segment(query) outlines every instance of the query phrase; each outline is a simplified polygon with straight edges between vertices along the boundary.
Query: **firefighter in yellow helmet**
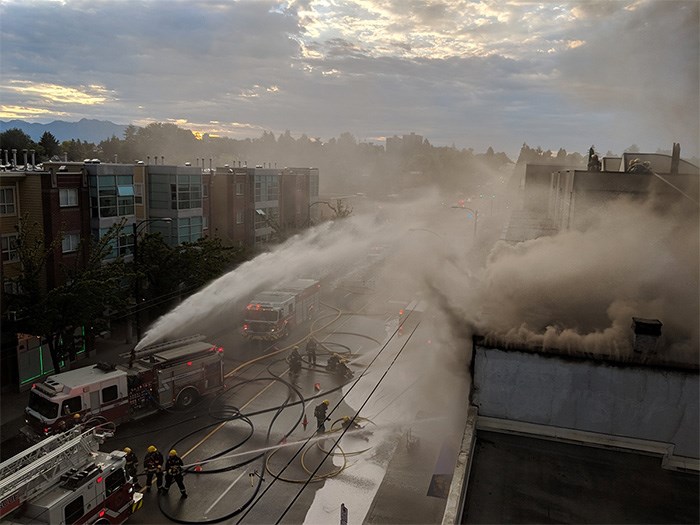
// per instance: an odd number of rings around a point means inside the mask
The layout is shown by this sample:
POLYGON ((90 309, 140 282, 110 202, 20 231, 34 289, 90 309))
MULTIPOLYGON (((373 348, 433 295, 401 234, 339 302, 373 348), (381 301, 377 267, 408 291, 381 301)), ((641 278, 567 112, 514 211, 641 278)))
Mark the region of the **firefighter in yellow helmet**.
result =
POLYGON ((138 460, 136 455, 129 446, 123 449, 126 454, 126 463, 125 470, 127 475, 130 479, 136 489, 140 489, 140 485, 137 478, 137 470, 138 460))
POLYGON ((329 404, 329 400, 327 399, 315 407, 314 411, 314 415, 317 421, 317 433, 325 433, 325 423, 329 418, 327 415, 327 411, 329 404))
POLYGON ((174 479, 180 490, 182 499, 188 498, 183 480, 183 461, 177 454, 177 450, 171 449, 166 464, 165 485, 163 488, 163 493, 167 493, 174 479))
POLYGON ((147 453, 144 459, 144 468, 146 472, 146 488, 147 492, 150 492, 152 481, 155 474, 158 491, 161 490, 163 486, 163 466, 164 460, 162 455, 153 444, 147 448, 147 453))

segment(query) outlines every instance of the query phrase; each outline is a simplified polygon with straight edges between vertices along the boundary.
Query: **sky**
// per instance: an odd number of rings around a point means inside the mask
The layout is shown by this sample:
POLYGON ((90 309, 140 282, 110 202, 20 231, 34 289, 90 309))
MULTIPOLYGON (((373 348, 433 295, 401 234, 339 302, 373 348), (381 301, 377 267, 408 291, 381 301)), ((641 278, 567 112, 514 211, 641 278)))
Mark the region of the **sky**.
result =
POLYGON ((42 122, 88 118, 144 126, 151 122, 171 122, 187 129, 235 138, 259 137, 264 131, 330 139, 348 131, 361 141, 383 143, 386 137, 416 132, 435 144, 483 151, 489 146, 516 156, 523 142, 546 149, 586 152, 592 143, 601 152, 619 153, 634 143, 643 151, 670 150, 674 141, 681 144, 683 158, 699 155, 699 54, 700 2, 696 0, 587 0, 583 2, 363 0, 310 0, 260 1, 0 0, 0 118, 42 122))

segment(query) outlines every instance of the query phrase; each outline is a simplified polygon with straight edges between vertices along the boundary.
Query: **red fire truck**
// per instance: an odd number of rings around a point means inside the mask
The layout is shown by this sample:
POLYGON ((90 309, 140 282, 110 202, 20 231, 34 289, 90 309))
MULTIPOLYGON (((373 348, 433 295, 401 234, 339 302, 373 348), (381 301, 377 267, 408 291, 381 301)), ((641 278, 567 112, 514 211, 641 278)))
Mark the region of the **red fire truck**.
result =
POLYGON ((273 341, 287 336, 294 327, 316 316, 320 306, 320 283, 312 279, 298 279, 275 290, 261 292, 252 299, 246 308, 242 333, 248 340, 264 340, 273 341))
POLYGON ((95 429, 82 433, 78 427, 66 432, 49 437, 32 447, 0 464, 0 517, 2 523, 17 524, 121 524, 134 512, 141 507, 143 495, 135 490, 125 471, 126 455, 123 451, 99 452, 99 446, 107 435, 98 433, 95 429))
POLYGON ((80 414, 80 419, 84 423, 94 418, 118 424, 131 420, 136 420, 173 405, 183 408, 191 406, 199 396, 218 390, 223 387, 223 348, 204 342, 201 335, 153 345, 121 356, 129 360, 128 364, 116 365, 102 363, 49 376, 43 382, 33 385, 25 415, 26 426, 21 431, 34 441, 71 427, 75 414, 80 414))

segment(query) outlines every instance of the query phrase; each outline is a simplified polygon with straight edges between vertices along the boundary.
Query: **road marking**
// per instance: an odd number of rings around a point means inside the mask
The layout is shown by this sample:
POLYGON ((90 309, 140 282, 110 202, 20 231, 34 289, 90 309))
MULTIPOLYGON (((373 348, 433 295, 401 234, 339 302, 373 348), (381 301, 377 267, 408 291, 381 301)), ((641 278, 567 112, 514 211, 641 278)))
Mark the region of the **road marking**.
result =
POLYGON ((219 502, 231 489, 241 478, 247 471, 249 469, 245 469, 227 488, 212 504, 204 513, 206 516, 219 502))
MULTIPOLYGON (((294 346, 294 344, 289 345, 271 353, 253 359, 242 364, 230 372, 223 376, 228 379, 231 375, 255 362, 265 359, 278 354, 294 346)), ((196 449, 210 437, 221 429, 229 421, 225 421, 217 426, 198 442, 182 455, 180 457, 183 459, 196 449)), ((330 308, 337 310, 339 314, 335 319, 317 330, 312 330, 309 335, 326 328, 340 319, 342 310, 331 306, 330 308)), ((261 394, 276 383, 273 381, 240 408, 240 412, 244 409, 261 394)), ((369 301, 357 310, 358 313, 365 309, 369 301)), ((327 335, 324 339, 325 340, 332 335, 332 333, 327 335)), ((311 328, 312 328, 316 320, 312 320, 311 328)), ((300 343, 308 336, 306 336, 298 341, 300 343)), ((342 326, 347 322, 347 318, 341 325, 342 326)), ((287 369, 283 374, 289 370, 287 369)))

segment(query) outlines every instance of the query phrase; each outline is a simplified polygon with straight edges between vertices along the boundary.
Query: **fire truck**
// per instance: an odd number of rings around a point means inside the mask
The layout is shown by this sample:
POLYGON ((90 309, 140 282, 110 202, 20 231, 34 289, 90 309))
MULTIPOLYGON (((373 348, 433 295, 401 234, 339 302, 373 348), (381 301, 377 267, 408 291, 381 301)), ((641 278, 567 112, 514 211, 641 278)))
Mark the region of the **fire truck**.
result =
POLYGON ((17 524, 121 524, 143 505, 143 494, 134 490, 132 482, 125 473, 126 454, 122 451, 100 452, 99 445, 110 435, 101 433, 94 429, 81 433, 81 428, 75 428, 63 433, 48 437, 32 447, 0 464, 0 519, 2 523, 17 524))
POLYGON ((81 422, 86 423, 91 420, 108 421, 117 425, 127 421, 140 419, 161 409, 172 407, 187 408, 194 404, 198 397, 223 388, 223 348, 204 342, 202 335, 153 345, 121 355, 124 359, 128 358, 128 364, 115 365, 102 363, 49 376, 42 382, 33 385, 25 412, 25 423, 21 432, 34 441, 69 428, 74 424, 75 414, 79 414, 81 422))
POLYGON ((316 316, 320 305, 320 283, 312 279, 298 279, 275 290, 261 292, 252 299, 245 309, 244 322, 241 333, 249 340, 262 340, 273 341, 287 336, 294 327, 316 316))

